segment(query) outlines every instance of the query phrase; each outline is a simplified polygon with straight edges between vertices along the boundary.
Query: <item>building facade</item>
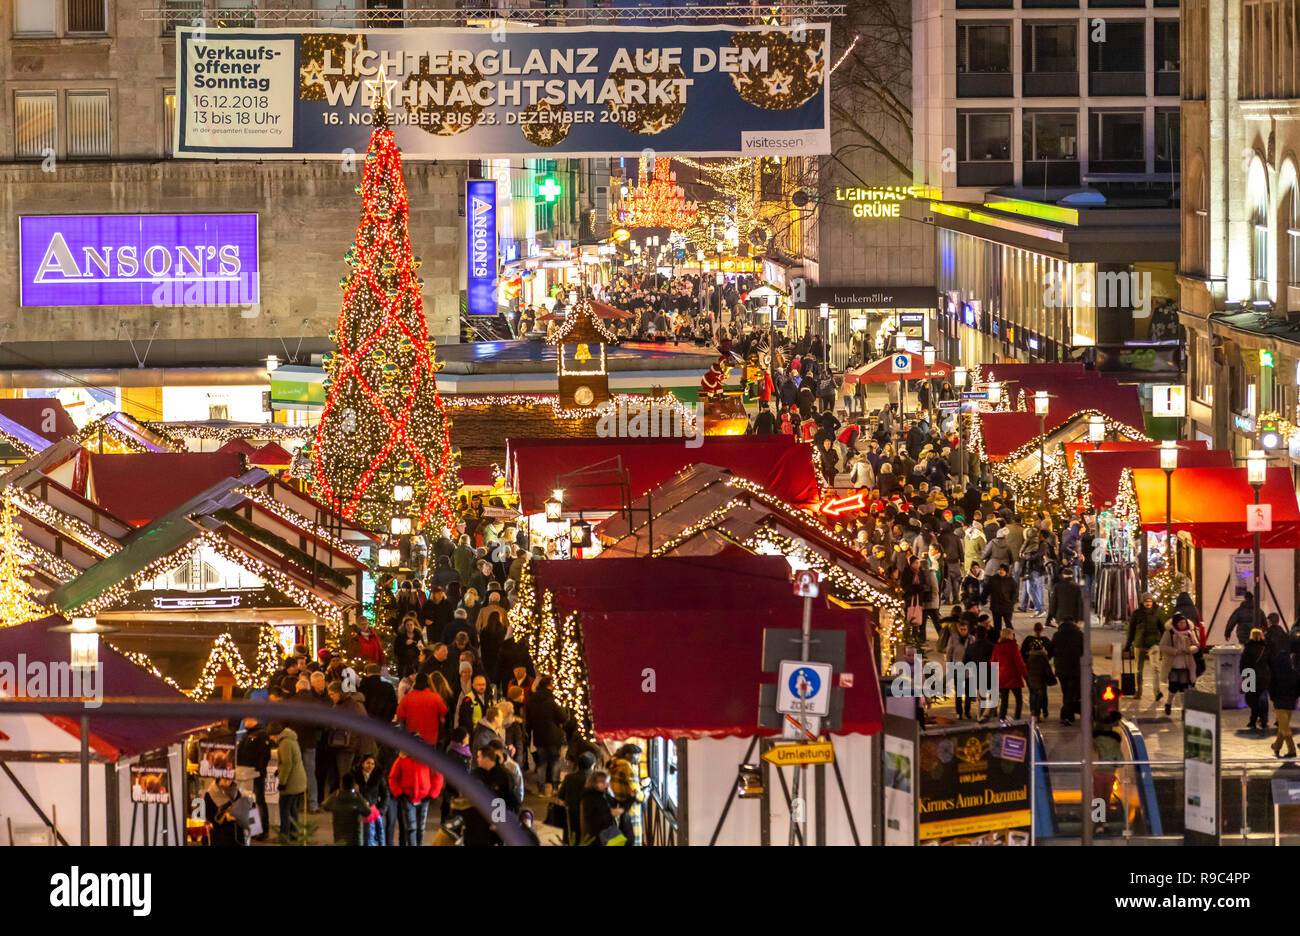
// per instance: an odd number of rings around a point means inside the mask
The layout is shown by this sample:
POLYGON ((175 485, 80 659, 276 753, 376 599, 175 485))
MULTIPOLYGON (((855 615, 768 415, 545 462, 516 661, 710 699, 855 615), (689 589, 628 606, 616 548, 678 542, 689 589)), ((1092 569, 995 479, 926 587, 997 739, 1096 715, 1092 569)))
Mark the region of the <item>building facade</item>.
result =
POLYGON ((1160 360, 1161 379, 1179 374, 1175 268, 1178 247, 1179 121, 1179 21, 1177 4, 1167 0, 920 0, 914 6, 914 183, 940 193, 929 205, 937 232, 937 284, 943 297, 935 330, 950 361, 972 364, 993 360, 1061 360, 1087 353, 1111 370, 1133 370, 1133 347, 1143 345, 1160 360))
MULTIPOLYGON (((332 161, 177 160, 170 157, 175 113, 175 36, 157 14, 169 6, 161 0, 3 0, 0 8, 0 198, 5 236, 0 244, 0 302, 14 312, 0 321, 0 394, 92 387, 141 419, 192 418, 210 398, 214 412, 259 416, 268 356, 310 364, 311 355, 327 351, 340 306, 339 277, 347 271, 343 260, 361 215, 358 187, 364 154, 332 161), (131 305, 19 305, 19 216, 256 214, 260 302, 168 297, 131 305)), ((470 168, 464 163, 406 161, 404 172, 410 198, 410 230, 415 252, 422 257, 425 310, 431 335, 441 342, 458 341, 460 296, 464 281, 464 184, 470 168)), ((214 27, 259 25, 249 2, 212 0, 169 5, 214 27)), ((276 7, 338 8, 299 0, 276 7)))
POLYGON ((1273 455, 1295 468, 1300 462, 1300 437, 1290 428, 1296 423, 1300 366, 1300 5, 1294 0, 1252 0, 1242 3, 1219 0, 1184 0, 1183 39, 1187 64, 1182 80, 1183 148, 1187 158, 1179 282, 1181 318, 1188 331, 1189 366, 1187 383, 1189 435, 1241 454, 1259 446, 1270 428, 1281 429, 1273 455))

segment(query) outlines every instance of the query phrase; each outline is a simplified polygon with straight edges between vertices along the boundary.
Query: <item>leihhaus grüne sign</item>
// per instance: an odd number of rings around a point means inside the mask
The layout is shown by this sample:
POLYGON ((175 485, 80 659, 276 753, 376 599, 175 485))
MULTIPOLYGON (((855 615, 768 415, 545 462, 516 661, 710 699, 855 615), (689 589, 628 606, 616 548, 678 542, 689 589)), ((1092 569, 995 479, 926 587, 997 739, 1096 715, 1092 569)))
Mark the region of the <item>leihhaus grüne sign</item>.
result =
POLYGON ((24 216, 19 219, 20 306, 232 306, 259 303, 258 221, 257 214, 200 214, 168 215, 119 215, 24 216))

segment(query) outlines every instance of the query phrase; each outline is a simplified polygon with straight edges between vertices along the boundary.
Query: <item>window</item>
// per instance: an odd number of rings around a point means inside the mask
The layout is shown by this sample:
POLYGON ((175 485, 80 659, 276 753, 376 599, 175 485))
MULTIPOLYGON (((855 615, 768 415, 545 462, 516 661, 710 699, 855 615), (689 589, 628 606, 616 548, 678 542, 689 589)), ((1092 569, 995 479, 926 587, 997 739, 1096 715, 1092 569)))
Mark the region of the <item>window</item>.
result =
POLYGON ((164 153, 170 156, 174 154, 174 140, 177 110, 177 99, 175 89, 166 89, 163 94, 163 131, 164 135, 163 146, 164 153))
POLYGON ((1191 370, 1190 389, 1195 398, 1208 405, 1213 404, 1214 370, 1211 346, 1208 336, 1196 333, 1191 349, 1191 370))
POLYGON ((1144 116, 1142 111, 1130 111, 1116 112, 1095 110, 1090 113, 1090 134, 1089 171, 1096 173, 1141 173, 1145 171, 1144 116))
POLYGON ((1154 20, 1154 38, 1155 95, 1171 96, 1179 93, 1180 51, 1179 46, 1179 21, 1174 19, 1154 20))
POLYGON ((55 91, 19 92, 15 94, 15 157, 21 159, 41 159, 56 151, 57 137, 56 115, 57 95, 55 91))
POLYGON ((959 21, 957 25, 957 95, 967 97, 1010 96, 1014 92, 1011 71, 1011 40, 1010 25, 1006 23, 992 24, 959 21))
POLYGON ((1022 69, 1022 87, 1024 96, 1074 96, 1078 94, 1078 73, 1077 52, 1078 24, 1074 21, 1026 23, 1023 28, 1022 69))
POLYGON ((1104 20, 1105 42, 1089 41, 1090 90, 1093 95, 1146 95, 1145 58, 1145 27, 1143 23, 1104 20))
POLYGON ((1185 196, 1183 202, 1185 206, 1183 221, 1185 236, 1183 240, 1184 250, 1184 261, 1187 271, 1204 276, 1208 273, 1209 257, 1209 244, 1208 191, 1204 171, 1198 159, 1193 165, 1184 185, 1185 196))
POLYGON ((1011 159, 1011 114, 1007 112, 958 112, 958 185, 989 185, 1008 184, 1013 181, 1013 169, 1011 159))
POLYGON ((1169 172, 1176 173, 1180 171, 1180 112, 1178 108, 1157 108, 1155 112, 1154 138, 1155 154, 1155 171, 1160 172, 1169 172))
POLYGON ((106 17, 105 0, 67 0, 67 33, 72 34, 106 34, 106 17))
POLYGON ((1240 59, 1241 65, 1241 98, 1288 98, 1300 96, 1300 65, 1297 61, 1297 20, 1300 15, 1296 0, 1247 0, 1243 6, 1242 15, 1240 59))
POLYGON ((1266 174, 1261 160, 1257 157, 1252 161, 1248 177, 1249 220, 1252 232, 1252 279, 1254 283, 1254 299, 1268 299, 1268 283, 1270 275, 1269 210, 1269 198, 1266 174))
POLYGON ((111 148, 109 122, 109 93, 105 90, 83 91, 67 91, 66 99, 67 111, 67 154, 69 158, 104 157, 110 155, 111 148))
POLYGON ((1073 185, 1079 182, 1077 143, 1078 139, 1078 115, 1072 112, 1054 113, 1026 111, 1024 115, 1022 130, 1022 148, 1024 183, 1028 185, 1073 185))
POLYGON ((1286 256, 1288 284, 1293 287, 1300 287, 1300 183, 1293 168, 1291 172, 1291 185, 1282 207, 1281 217, 1286 226, 1286 237, 1287 247, 1286 256))
POLYGON ((56 5, 50 0, 14 0, 14 33, 15 37, 30 36, 51 36, 55 34, 55 23, 56 5))

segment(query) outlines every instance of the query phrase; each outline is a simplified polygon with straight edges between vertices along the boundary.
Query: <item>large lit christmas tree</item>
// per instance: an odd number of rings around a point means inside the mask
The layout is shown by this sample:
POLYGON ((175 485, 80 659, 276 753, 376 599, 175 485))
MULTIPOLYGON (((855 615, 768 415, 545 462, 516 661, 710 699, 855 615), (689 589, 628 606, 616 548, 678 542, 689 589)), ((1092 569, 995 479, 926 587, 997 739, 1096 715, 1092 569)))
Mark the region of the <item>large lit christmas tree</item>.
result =
POLYGON ((459 484, 450 441, 450 425, 435 382, 440 367, 428 334, 418 278, 419 259, 412 255, 408 229, 409 209, 400 153, 389 123, 385 102, 377 96, 374 125, 360 187, 362 214, 355 241, 344 257, 352 271, 340 281, 344 299, 336 328, 331 336, 338 350, 325 359, 327 398, 311 451, 316 495, 344 516, 368 528, 388 532, 393 516, 409 516, 434 535, 453 526, 452 507, 459 484), (409 488, 410 499, 394 500, 394 487, 409 488))

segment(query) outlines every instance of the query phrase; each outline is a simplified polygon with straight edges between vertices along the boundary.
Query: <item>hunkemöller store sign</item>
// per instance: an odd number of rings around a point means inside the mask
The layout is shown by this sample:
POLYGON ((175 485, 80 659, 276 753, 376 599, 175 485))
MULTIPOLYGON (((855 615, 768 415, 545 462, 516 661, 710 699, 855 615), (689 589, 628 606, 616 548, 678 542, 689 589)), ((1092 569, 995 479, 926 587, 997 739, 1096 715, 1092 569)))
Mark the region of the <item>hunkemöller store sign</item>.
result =
POLYGON ((898 309, 902 308, 931 309, 936 307, 938 300, 938 291, 932 286, 810 286, 805 289, 803 298, 795 303, 798 308, 817 308, 824 303, 832 308, 857 309, 898 309))
POLYGON ((257 214, 108 215, 23 216, 19 218, 20 307, 91 306, 242 306, 260 302, 257 214))

